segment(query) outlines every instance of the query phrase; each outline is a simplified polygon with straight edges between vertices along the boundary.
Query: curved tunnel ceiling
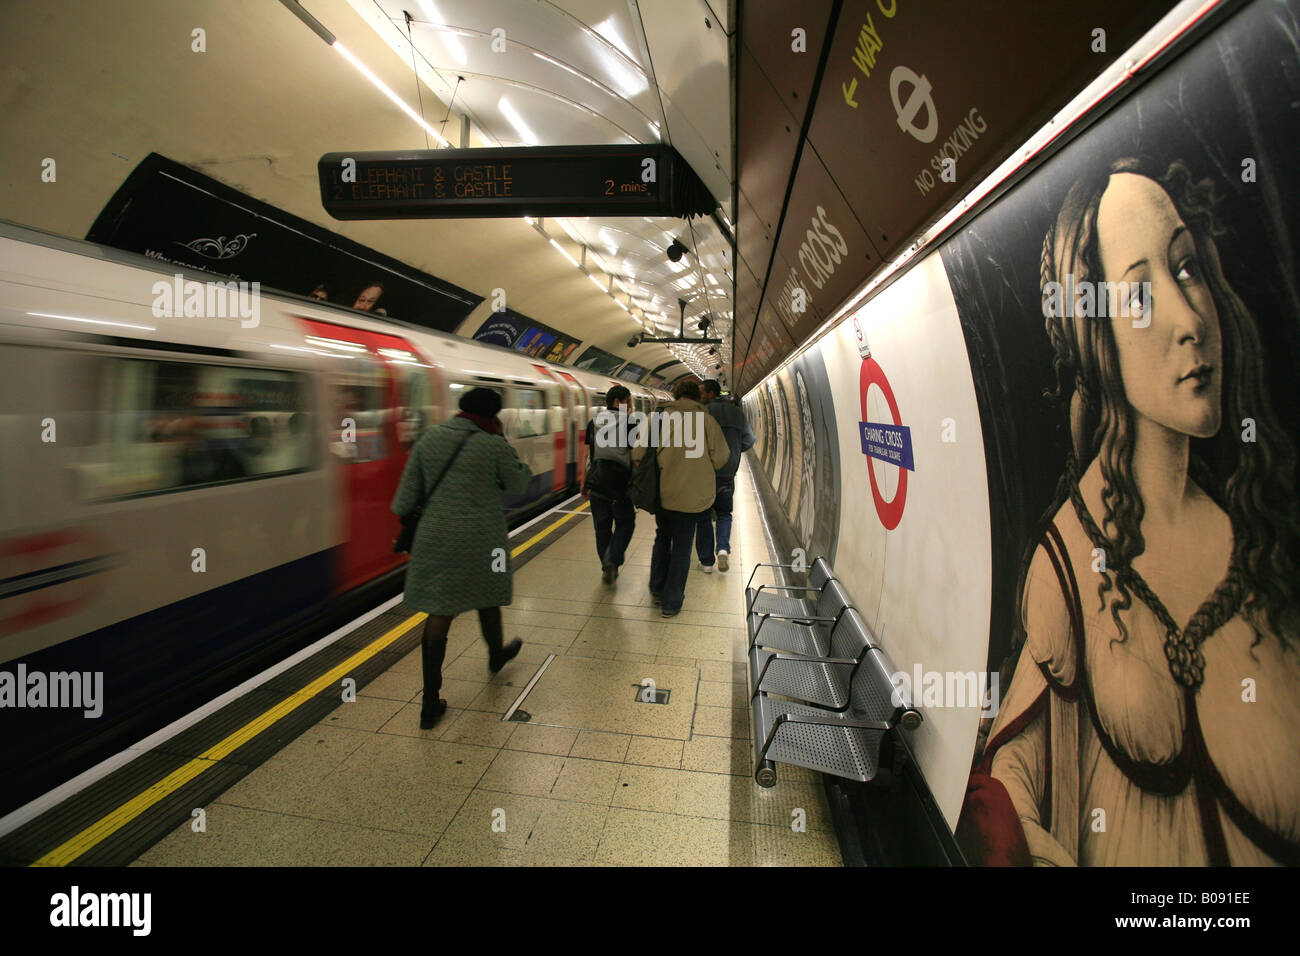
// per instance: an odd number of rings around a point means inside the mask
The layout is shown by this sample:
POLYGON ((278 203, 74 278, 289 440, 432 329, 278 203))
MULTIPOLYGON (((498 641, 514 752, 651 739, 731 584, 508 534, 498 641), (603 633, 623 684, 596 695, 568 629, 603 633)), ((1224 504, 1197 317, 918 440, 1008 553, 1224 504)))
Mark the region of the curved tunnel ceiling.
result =
MULTIPOLYGON (((485 297, 502 287, 509 307, 649 369, 678 361, 700 376, 731 366, 732 264, 729 240, 715 219, 605 218, 600 219, 337 222, 322 210, 314 170, 321 154, 339 149, 435 149, 440 144, 281 4, 267 0, 143 0, 109 6, 89 0, 6 3, 6 29, 0 43, 0 136, 7 144, 0 162, 0 218, 81 238, 135 164, 155 151, 253 196, 485 297), (723 343, 714 357, 703 346, 626 345, 636 331, 677 334, 681 298, 691 336, 706 315, 723 343), (57 183, 42 184, 38 174, 45 156, 59 161, 57 183), (669 263, 665 251, 674 238, 692 250, 680 263, 669 263), (195 51, 194 29, 204 30, 204 51, 195 51)), ((728 13, 700 0, 308 0, 303 6, 362 64, 453 146, 566 145, 667 142, 679 151, 714 194, 723 222, 732 223, 731 74, 728 13)), ((469 336, 490 313, 485 304, 458 331, 469 336)), ((687 372, 674 364, 668 377, 687 372)))

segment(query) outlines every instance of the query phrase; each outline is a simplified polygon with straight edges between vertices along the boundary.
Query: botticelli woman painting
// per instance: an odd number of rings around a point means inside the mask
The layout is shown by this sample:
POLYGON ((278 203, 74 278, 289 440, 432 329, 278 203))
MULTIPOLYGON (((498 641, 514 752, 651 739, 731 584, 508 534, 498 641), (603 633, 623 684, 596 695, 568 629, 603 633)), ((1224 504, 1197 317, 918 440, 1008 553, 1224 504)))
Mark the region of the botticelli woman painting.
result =
POLYGON ((1270 406, 1256 321, 1225 279, 1216 245, 1215 186, 1179 162, 1161 165, 1125 158, 1076 178, 1043 242, 1041 284, 1125 283, 1147 290, 1134 317, 1110 317, 1105 308, 1077 309, 1044 300, 1044 319, 1072 444, 1057 496, 1028 558, 1019 590, 1019 648, 1013 676, 972 778, 958 836, 988 862, 1052 865, 1259 865, 1300 863, 1300 553, 1293 444, 1270 406))

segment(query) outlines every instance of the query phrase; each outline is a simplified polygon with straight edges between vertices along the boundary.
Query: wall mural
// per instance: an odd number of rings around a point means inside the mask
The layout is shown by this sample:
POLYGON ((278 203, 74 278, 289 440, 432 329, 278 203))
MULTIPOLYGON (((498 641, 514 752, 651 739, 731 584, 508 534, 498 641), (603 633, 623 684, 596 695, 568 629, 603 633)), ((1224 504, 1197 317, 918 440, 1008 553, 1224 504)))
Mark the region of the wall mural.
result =
POLYGON ((774 489, 782 481, 782 491, 777 494, 795 541, 803 548, 809 564, 819 555, 834 564, 838 538, 841 494, 840 479, 840 456, 834 412, 826 370, 819 351, 811 349, 770 380, 781 387, 759 390, 747 397, 743 406, 755 436, 755 454, 774 489), (798 442, 793 452, 780 436, 775 408, 782 408, 781 419, 794 427, 798 442), (784 450, 780 466, 769 462, 778 446, 784 450), (794 404, 783 407, 777 395, 794 394, 794 404))
POLYGON ((989 666, 1003 675, 1003 704, 980 743, 959 836, 969 857, 986 862, 1174 865, 1300 863, 1300 758, 1293 729, 1300 723, 1299 607, 1300 527, 1296 511, 1297 307, 1294 210, 1300 209, 1293 104, 1300 96, 1295 2, 1249 6, 961 233, 944 251, 983 398, 997 529, 999 607, 994 617, 989 666))
POLYGON ((835 568, 926 716, 908 742, 936 800, 971 863, 1061 865, 1248 865, 1300 861, 1300 544, 1295 423, 1300 412, 1300 295, 1296 275, 1300 171, 1294 106, 1300 99, 1300 0, 1248 4, 962 230, 745 398, 758 438, 755 454, 799 540, 829 541, 835 568), (825 529, 820 497, 832 471, 840 477, 833 526, 825 529), (979 699, 952 700, 952 675, 975 675, 979 699))

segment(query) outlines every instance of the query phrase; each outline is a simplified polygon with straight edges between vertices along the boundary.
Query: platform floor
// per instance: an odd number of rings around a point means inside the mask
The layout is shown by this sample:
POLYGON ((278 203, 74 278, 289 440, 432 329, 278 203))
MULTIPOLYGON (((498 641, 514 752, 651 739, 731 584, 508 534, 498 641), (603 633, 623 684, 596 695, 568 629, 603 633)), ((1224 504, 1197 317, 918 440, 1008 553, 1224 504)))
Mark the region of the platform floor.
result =
POLYGON ((682 613, 665 620, 647 592, 654 519, 641 511, 626 562, 614 587, 602 583, 588 514, 515 574, 513 605, 503 610, 507 637, 526 641, 520 656, 494 678, 486 668, 486 651, 473 612, 457 618, 450 631, 443 692, 450 709, 434 730, 418 730, 422 683, 418 648, 228 790, 206 808, 205 833, 183 824, 137 859, 135 866, 211 865, 666 866, 842 865, 821 782, 812 772, 782 766, 780 783, 768 791, 754 784, 744 657, 743 586, 756 562, 770 562, 746 462, 737 478, 730 571, 704 574, 693 559, 682 613), (519 706, 529 720, 502 720, 543 663, 545 670, 519 706), (665 705, 638 701, 644 679, 670 692, 665 705))

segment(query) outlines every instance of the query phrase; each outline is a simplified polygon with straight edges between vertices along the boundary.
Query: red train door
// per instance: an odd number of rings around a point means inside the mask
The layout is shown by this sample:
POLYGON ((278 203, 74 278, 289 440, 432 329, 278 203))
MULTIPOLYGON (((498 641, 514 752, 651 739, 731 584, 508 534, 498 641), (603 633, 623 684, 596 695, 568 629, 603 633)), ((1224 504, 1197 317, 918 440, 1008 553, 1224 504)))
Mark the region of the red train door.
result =
POLYGON ((559 370, 558 374, 563 381, 563 386, 569 395, 569 436, 571 453, 574 459, 574 478, 579 488, 585 479, 588 451, 585 445, 585 429, 592 412, 587 407, 585 390, 571 374, 559 370))
MULTIPOLYGON (((554 449, 552 491, 559 491, 567 485, 567 468, 566 440, 567 422, 572 417, 571 404, 565 392, 564 384, 559 382, 560 399, 564 412, 564 420, 553 433, 554 449)), ((534 364, 533 367, 541 374, 554 381, 555 375, 544 366, 534 364)))
POLYGON ((302 318, 309 332, 307 344, 337 357, 326 374, 333 405, 330 426, 330 451, 345 465, 345 491, 344 520, 347 534, 338 575, 338 588, 347 591, 400 565, 406 558, 391 551, 401 522, 389 509, 409 454, 412 437, 400 430, 409 423, 400 421, 396 411, 403 403, 398 393, 396 368, 417 356, 414 347, 400 337, 302 318))

